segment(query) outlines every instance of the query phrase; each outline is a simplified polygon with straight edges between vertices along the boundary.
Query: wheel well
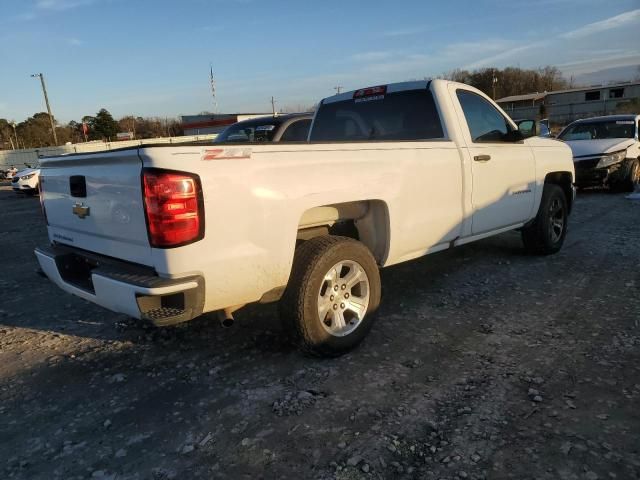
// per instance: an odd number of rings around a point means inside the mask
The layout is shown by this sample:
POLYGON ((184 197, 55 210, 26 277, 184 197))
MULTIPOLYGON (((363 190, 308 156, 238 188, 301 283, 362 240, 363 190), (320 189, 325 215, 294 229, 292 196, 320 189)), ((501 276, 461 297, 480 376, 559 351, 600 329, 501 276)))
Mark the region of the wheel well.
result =
POLYGON ((322 235, 338 235, 353 238, 360 241, 369 248, 379 265, 387 258, 389 242, 389 231, 388 210, 386 205, 383 201, 375 200, 363 200, 315 207, 304 212, 299 222, 297 234, 297 244, 322 235))
POLYGON ((573 198, 572 183, 572 174, 569 172, 551 172, 546 175, 545 180, 545 184, 555 184, 561 187, 566 197, 569 210, 571 213, 573 198))

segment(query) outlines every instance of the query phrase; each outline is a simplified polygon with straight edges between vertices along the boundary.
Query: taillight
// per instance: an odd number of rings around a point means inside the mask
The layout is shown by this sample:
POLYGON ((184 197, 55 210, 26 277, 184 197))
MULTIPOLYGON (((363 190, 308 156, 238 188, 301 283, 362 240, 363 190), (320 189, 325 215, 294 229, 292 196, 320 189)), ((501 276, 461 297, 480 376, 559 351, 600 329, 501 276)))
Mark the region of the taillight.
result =
POLYGON ((201 184, 198 176, 193 174, 157 169, 143 169, 143 184, 145 209, 150 243, 152 247, 163 248, 182 246, 202 239, 204 235, 204 211, 201 184))
POLYGON ((353 97, 355 99, 367 97, 380 96, 380 95, 384 96, 387 91, 387 85, 370 87, 358 90, 354 92, 353 97))

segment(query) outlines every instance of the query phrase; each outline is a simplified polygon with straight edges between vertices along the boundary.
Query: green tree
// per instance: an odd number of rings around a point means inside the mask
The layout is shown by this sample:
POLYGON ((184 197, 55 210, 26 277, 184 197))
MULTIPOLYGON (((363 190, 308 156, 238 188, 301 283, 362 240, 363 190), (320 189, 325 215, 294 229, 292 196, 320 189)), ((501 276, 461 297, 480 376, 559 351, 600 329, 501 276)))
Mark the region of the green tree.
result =
POLYGON ((117 139, 115 138, 119 130, 118 122, 116 122, 110 113, 106 109, 102 108, 90 121, 89 128, 90 126, 90 137, 93 139, 103 139, 108 141, 117 139))
POLYGON ((53 140, 51 130, 51 126, 48 113, 44 112, 39 112, 16 125, 17 135, 20 141, 20 146, 26 148, 33 148, 44 147, 53 145, 53 140))
POLYGON ((0 118, 0 150, 5 149, 13 149, 15 146, 15 139, 13 135, 13 128, 10 122, 4 118, 0 118))

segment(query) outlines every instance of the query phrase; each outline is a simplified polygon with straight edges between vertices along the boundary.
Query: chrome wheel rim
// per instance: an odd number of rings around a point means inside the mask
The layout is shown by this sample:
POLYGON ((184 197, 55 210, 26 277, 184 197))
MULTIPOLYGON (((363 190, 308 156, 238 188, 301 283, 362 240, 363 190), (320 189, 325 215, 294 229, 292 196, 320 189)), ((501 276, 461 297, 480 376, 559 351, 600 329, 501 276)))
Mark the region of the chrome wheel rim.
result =
POLYGON ((318 293, 317 302, 318 315, 322 326, 326 332, 333 336, 342 337, 351 333, 360 325, 366 314, 368 308, 370 296, 370 284, 366 272, 360 264, 354 261, 340 261, 328 270, 323 279, 318 293))
POLYGON ((564 210, 561 201, 556 197, 551 203, 549 210, 549 215, 550 219, 549 224, 549 235, 552 242, 555 243, 559 241, 562 236, 564 230, 565 224, 565 219, 564 210))

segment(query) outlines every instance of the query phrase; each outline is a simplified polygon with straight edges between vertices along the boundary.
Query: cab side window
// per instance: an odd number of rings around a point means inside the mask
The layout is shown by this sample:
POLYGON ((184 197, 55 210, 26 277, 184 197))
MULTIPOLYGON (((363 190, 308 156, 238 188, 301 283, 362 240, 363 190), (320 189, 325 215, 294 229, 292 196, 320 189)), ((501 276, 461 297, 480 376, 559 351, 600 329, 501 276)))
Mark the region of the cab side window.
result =
POLYGON ((281 142, 302 141, 306 141, 308 136, 309 129, 311 124, 311 119, 302 119, 294 122, 290 124, 282 135, 280 139, 281 142))
POLYGON ((512 129, 504 117, 492 104, 488 102, 481 96, 469 91, 462 90, 458 90, 457 95, 466 119, 471 135, 472 141, 477 143, 496 142, 501 142, 505 141, 504 137, 512 129))

